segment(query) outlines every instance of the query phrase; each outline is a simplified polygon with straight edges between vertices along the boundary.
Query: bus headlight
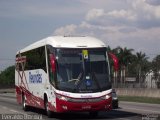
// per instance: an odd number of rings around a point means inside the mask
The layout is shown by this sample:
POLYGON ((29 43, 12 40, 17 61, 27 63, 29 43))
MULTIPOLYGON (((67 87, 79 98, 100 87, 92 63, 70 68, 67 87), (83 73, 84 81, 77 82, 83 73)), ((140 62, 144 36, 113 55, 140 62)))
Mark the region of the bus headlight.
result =
POLYGON ((69 98, 68 97, 57 94, 56 97, 61 100, 65 101, 69 101, 71 99, 69 98))
POLYGON ((103 96, 102 99, 105 100, 110 98, 111 96, 111 94, 106 94, 108 95, 103 96))
POLYGON ((108 94, 105 96, 107 100, 108 99, 111 97, 111 94, 108 94))

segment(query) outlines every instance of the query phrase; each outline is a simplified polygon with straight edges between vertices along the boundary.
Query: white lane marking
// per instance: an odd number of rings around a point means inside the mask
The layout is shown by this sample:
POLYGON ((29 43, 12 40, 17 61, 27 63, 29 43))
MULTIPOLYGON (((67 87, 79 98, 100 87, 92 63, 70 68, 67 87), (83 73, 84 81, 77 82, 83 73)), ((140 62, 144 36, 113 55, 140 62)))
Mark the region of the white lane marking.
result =
POLYGON ((123 108, 123 109, 134 110, 143 112, 156 113, 160 114, 160 112, 152 110, 147 110, 134 108, 125 108, 127 107, 123 108))
POLYGON ((12 112, 19 113, 21 112, 11 109, 9 110, 12 112))
POLYGON ((3 109, 7 109, 7 107, 3 106, 2 107, 3 109))
POLYGON ((15 112, 21 114, 26 114, 19 111, 14 110, 2 105, 0 105, 3 109, 11 111, 11 112, 15 112))
POLYGON ((20 111, 19 111, 11 109, 8 109, 12 112, 15 112, 19 114, 27 115, 28 114, 20 111))

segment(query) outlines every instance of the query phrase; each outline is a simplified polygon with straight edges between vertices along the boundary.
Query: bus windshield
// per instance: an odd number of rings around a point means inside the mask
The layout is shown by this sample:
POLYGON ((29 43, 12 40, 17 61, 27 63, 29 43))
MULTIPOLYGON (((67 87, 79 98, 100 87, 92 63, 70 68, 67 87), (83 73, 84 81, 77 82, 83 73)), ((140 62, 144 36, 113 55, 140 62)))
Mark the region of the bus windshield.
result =
POLYGON ((59 90, 76 93, 87 93, 100 92, 111 88, 111 84, 109 75, 109 71, 108 60, 106 56, 106 48, 84 49, 68 49, 62 48, 64 49, 57 49, 57 58, 56 56, 57 62, 57 76, 56 85, 59 90))

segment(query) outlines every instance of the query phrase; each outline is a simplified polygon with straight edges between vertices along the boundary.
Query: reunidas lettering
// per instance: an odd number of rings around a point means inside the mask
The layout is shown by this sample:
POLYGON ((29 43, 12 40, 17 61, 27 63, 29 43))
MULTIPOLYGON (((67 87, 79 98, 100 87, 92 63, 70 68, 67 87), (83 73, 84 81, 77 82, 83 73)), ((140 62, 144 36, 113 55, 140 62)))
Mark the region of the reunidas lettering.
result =
POLYGON ((29 72, 29 82, 32 83, 42 83, 42 74, 39 74, 39 72, 36 72, 36 74, 31 74, 33 73, 29 72))

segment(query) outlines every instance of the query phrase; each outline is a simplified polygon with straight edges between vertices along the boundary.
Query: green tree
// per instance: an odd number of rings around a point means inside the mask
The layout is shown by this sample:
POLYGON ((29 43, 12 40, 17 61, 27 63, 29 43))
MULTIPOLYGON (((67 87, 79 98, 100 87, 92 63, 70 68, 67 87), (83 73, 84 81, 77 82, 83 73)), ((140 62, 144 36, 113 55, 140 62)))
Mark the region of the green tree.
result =
POLYGON ((125 48, 118 47, 116 48, 117 52, 118 55, 116 56, 118 56, 121 67, 125 67, 132 62, 132 58, 133 54, 131 53, 135 50, 131 49, 129 49, 125 47, 125 48))
POLYGON ((126 68, 128 68, 128 66, 131 62, 132 64, 133 57, 133 53, 132 55, 133 49, 129 49, 126 47, 124 48, 118 47, 114 50, 116 50, 117 55, 119 59, 120 69, 121 82, 123 82, 124 81, 125 83, 124 79, 125 81, 126 72, 126 68))
POLYGON ((144 72, 148 70, 145 70, 148 68, 146 67, 148 62, 147 60, 148 58, 145 53, 139 52, 137 52, 135 56, 136 56, 135 59, 136 65, 136 69, 139 83, 143 81, 144 79, 144 74, 147 74, 144 72))
MULTIPOLYGON (((112 49, 111 48, 109 45, 107 48, 107 51, 112 53, 116 55, 118 57, 119 61, 120 70, 118 71, 117 80, 120 80, 122 83, 124 81, 126 76, 131 77, 136 77, 137 81, 140 83, 144 83, 145 78, 148 71, 149 72, 151 69, 151 62, 148 61, 148 58, 145 53, 141 52, 138 52, 134 54, 131 52, 135 51, 133 49, 129 49, 126 47, 123 48, 119 47, 112 49)), ((111 67, 111 69, 113 80, 114 80, 113 72, 114 73, 113 67, 111 67)), ((110 58, 110 62, 111 66, 113 66, 113 62, 110 58)))
POLYGON ((15 76, 15 66, 11 66, 5 69, 5 70, 0 73, 0 85, 1 87, 5 87, 14 86, 15 76))

